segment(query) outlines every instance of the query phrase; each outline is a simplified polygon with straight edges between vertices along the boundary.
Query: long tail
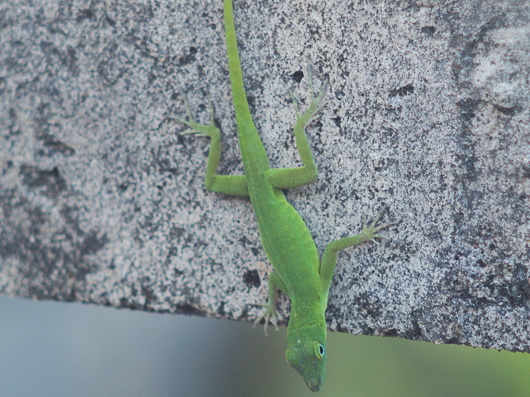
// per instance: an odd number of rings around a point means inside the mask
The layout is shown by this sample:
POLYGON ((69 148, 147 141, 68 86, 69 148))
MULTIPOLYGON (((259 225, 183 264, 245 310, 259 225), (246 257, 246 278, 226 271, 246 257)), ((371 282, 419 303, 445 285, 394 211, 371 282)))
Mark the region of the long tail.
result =
POLYGON ((244 86, 237 44, 233 12, 232 0, 224 0, 224 20, 229 69, 230 78, 231 82, 233 99, 238 125, 241 123, 245 124, 249 123, 253 124, 247 100, 246 92, 244 86))

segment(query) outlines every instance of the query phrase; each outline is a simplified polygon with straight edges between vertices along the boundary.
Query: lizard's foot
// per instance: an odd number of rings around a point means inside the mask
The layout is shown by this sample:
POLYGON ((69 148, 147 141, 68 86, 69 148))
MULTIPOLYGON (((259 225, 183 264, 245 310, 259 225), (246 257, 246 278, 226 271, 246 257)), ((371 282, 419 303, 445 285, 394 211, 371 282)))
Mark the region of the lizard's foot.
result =
POLYGON ((379 234, 378 235, 378 231, 391 226, 395 225, 395 223, 390 223, 375 227, 377 223, 381 217, 384 211, 381 211, 372 222, 368 227, 365 220, 363 223, 363 228, 359 234, 363 242, 366 241, 371 241, 375 243, 380 243, 375 239, 381 239, 385 237, 379 234))
POLYGON ((264 331, 266 337, 267 335, 267 329, 270 322, 275 328, 277 332, 278 330, 277 322, 278 318, 277 313, 275 305, 270 302, 266 304, 257 304, 254 306, 261 306, 266 308, 259 317, 257 317, 253 324, 253 328, 254 327, 264 319, 264 331))
POLYGON ((293 99, 293 106, 294 106, 297 118, 297 121, 301 121, 305 127, 315 119, 318 112, 324 107, 325 103, 325 97, 327 93, 328 87, 328 81, 322 82, 318 92, 315 92, 315 87, 313 82, 312 73, 311 69, 308 68, 307 73, 308 78, 308 82, 311 94, 311 100, 309 105, 305 112, 301 114, 298 107, 297 101, 293 99))
POLYGON ((220 131, 215 124, 214 119, 214 107, 210 101, 210 122, 208 125, 202 124, 197 123, 191 114, 191 110, 186 97, 183 93, 182 95, 185 103, 187 114, 187 119, 177 118, 177 121, 186 125, 190 128, 186 131, 182 132, 182 134, 194 134, 200 136, 206 136, 212 138, 216 138, 220 137, 220 131))

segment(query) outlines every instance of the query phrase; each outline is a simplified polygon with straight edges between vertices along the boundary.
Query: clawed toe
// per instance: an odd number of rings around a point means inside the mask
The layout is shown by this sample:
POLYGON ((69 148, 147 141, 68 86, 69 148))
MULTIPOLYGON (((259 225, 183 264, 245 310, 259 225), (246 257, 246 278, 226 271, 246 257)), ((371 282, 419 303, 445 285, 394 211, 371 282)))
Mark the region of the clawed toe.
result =
POLYGON ((265 320, 264 323, 264 330, 265 336, 268 336, 267 328, 268 328, 269 323, 273 325, 274 326, 276 331, 278 331, 278 327, 277 323, 278 319, 277 315, 276 310, 270 308, 268 304, 256 304, 256 306, 262 306, 268 308, 263 311, 263 313, 258 317, 257 317, 253 324, 253 328, 263 320, 265 320))
POLYGON ((381 230, 387 228, 396 224, 397 223, 389 223, 382 225, 376 227, 377 222, 379 221, 384 211, 380 211, 378 214, 370 224, 368 227, 365 220, 363 220, 363 228, 361 233, 365 235, 365 241, 370 241, 375 243, 379 243, 378 239, 382 239, 385 237, 377 233, 381 230))
POLYGON ((310 123, 316 118, 316 114, 324 107, 325 103, 325 99, 328 89, 329 85, 327 79, 321 85, 317 93, 315 93, 315 88, 313 82, 313 73, 309 67, 307 70, 308 83, 310 91, 311 99, 309 105, 305 111, 301 114, 298 107, 296 100, 293 100, 293 103, 298 121, 302 122, 303 125, 306 126, 310 123))
POLYGON ((215 116, 214 107, 211 101, 209 105, 210 109, 210 120, 209 124, 200 124, 196 121, 192 115, 191 109, 188 102, 186 95, 180 90, 180 94, 184 101, 187 115, 187 118, 176 118, 177 121, 189 127, 189 129, 180 133, 184 135, 194 134, 198 136, 206 137, 210 137, 212 138, 220 134, 219 130, 215 124, 214 118, 215 116))

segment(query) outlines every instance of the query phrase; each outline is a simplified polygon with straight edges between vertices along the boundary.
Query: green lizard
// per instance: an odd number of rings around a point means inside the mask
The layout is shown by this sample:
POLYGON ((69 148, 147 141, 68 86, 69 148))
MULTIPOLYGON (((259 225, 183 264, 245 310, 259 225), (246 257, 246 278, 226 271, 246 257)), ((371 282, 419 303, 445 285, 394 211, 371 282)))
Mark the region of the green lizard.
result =
POLYGON ((299 214, 287 201, 282 190, 302 186, 315 181, 318 174, 304 130, 322 107, 326 89, 326 85, 312 99, 306 111, 300 114, 295 104, 297 118, 294 128, 295 138, 303 167, 288 169, 271 169, 267 155, 250 113, 243 81, 236 39, 232 0, 224 0, 224 21, 229 69, 239 142, 244 171, 244 175, 220 175, 216 173, 221 156, 221 135, 214 123, 213 107, 211 108, 209 125, 198 124, 193 118, 187 102, 188 120, 179 120, 191 128, 188 132, 210 137, 211 145, 207 162, 205 184, 208 190, 224 194, 249 197, 256 216, 264 249, 274 269, 269 275, 269 298, 264 313, 256 319, 255 324, 265 318, 265 328, 270 322, 276 326, 276 308, 278 289, 288 295, 291 301, 291 309, 288 327, 288 347, 286 355, 287 362, 300 373, 309 388, 313 391, 319 391, 324 381, 326 357, 326 327, 325 312, 328 300, 328 294, 336 262, 337 251, 381 237, 377 232, 388 225, 376 227, 379 215, 369 226, 365 225, 358 235, 333 241, 328 244, 321 258, 309 231, 299 214))

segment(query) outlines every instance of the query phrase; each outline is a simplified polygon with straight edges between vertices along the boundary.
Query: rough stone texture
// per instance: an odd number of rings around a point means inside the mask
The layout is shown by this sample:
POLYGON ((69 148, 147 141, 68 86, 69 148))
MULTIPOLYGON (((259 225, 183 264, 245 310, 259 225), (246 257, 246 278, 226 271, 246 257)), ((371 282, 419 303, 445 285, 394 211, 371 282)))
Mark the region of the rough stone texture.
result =
MULTIPOLYGON (((308 100, 307 69, 311 65, 317 78, 330 77, 329 103, 308 133, 320 174, 318 183, 288 192, 288 197, 306 221, 321 251, 328 241, 358 232, 364 216, 371 218, 383 207, 388 208, 383 220, 400 222, 384 232, 385 241, 341 253, 330 297, 328 316, 331 329, 355 333, 392 335, 415 339, 530 352, 530 199, 530 5, 528 1, 354 0, 301 1, 237 0, 236 23, 250 104, 274 167, 298 165, 292 130, 294 119, 290 96, 308 100)), ((116 1, 109 2, 18 0, 0 3, 0 292, 14 296, 85 302, 161 312, 183 312, 245 320, 254 319, 259 309, 252 305, 265 300, 267 265, 249 202, 206 192, 203 183, 208 141, 178 134, 185 129, 171 118, 186 114, 179 90, 187 92, 191 106, 200 120, 208 120, 208 96, 216 105, 217 119, 226 137, 221 173, 241 172, 228 83, 220 0, 116 1)), ((282 299, 280 308, 284 314, 289 301, 282 299)))

